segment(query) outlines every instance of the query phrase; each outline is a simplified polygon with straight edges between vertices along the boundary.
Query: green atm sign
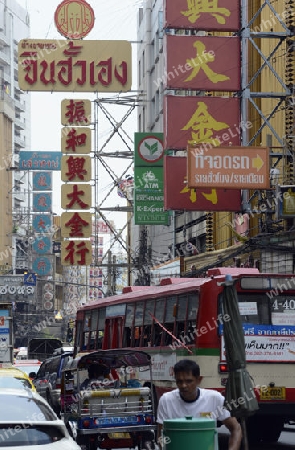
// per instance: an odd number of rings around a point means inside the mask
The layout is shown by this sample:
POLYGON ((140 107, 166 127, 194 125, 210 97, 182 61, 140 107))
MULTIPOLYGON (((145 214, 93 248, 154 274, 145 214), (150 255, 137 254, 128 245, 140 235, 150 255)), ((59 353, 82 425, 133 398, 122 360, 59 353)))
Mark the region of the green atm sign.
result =
POLYGON ((169 212, 164 210, 163 179, 163 167, 135 167, 135 181, 134 204, 134 217, 136 225, 169 225, 169 212))

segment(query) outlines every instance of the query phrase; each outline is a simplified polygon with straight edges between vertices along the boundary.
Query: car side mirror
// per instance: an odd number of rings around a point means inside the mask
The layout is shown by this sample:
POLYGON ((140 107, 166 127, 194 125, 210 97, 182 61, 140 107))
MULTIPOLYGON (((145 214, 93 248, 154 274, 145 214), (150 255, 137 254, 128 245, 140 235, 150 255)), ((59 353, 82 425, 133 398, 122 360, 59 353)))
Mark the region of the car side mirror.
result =
POLYGON ((37 375, 36 372, 30 372, 28 376, 29 376, 29 378, 33 380, 34 379, 35 379, 37 375))

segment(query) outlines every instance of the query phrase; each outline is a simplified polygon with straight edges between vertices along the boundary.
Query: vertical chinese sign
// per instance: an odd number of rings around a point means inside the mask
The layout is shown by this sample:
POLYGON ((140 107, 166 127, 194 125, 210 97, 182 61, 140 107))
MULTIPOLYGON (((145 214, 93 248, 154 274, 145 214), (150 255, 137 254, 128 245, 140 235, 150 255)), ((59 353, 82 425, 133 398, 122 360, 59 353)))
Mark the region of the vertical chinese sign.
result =
POLYGON ((33 212, 32 224, 33 238, 31 242, 32 250, 32 265, 31 269, 39 276, 53 276, 53 264, 51 238, 52 234, 52 171, 60 171, 61 163, 61 156, 60 152, 44 152, 22 151, 20 153, 19 166, 20 170, 33 171, 33 186, 32 193, 33 203, 32 214, 33 212))
MULTIPOLYGON (((184 35, 164 35, 165 59, 165 77, 164 84, 166 89, 175 90, 174 95, 164 95, 164 150, 186 150, 188 145, 198 145, 202 152, 209 153, 213 147, 236 145, 240 145, 240 101, 234 93, 240 90, 240 41, 239 37, 222 35, 210 36, 206 35, 207 31, 228 32, 240 30, 240 1, 224 0, 202 0, 195 2, 188 0, 165 0, 164 27, 178 29, 192 29, 205 32, 190 36, 184 35), (193 91, 193 95, 175 95, 179 89, 189 93, 193 91), (214 96, 208 96, 209 92, 215 92, 214 96)), ((167 157, 165 164, 165 209, 176 209, 216 211, 227 211, 240 209, 240 191, 217 189, 190 189, 187 184, 186 173, 183 168, 184 160, 176 157, 167 157), (176 177, 171 177, 172 170, 176 177)))
POLYGON ((61 207, 68 211, 61 214, 61 237, 69 240, 63 240, 61 247, 61 260, 63 265, 90 265, 92 261, 92 245, 90 239, 92 229, 91 225, 92 221, 90 210, 91 206, 91 185, 88 183, 91 179, 91 160, 90 156, 91 148, 91 131, 89 127, 91 123, 91 101, 86 99, 78 100, 71 99, 67 100, 63 100, 61 106, 61 120, 62 124, 61 149, 63 154, 62 159, 61 178, 64 183, 61 188, 61 207))
POLYGON ((134 169, 135 173, 134 192, 134 214, 135 224, 140 225, 169 225, 169 213, 164 210, 164 195, 163 172, 163 133, 135 133, 135 148, 134 169))

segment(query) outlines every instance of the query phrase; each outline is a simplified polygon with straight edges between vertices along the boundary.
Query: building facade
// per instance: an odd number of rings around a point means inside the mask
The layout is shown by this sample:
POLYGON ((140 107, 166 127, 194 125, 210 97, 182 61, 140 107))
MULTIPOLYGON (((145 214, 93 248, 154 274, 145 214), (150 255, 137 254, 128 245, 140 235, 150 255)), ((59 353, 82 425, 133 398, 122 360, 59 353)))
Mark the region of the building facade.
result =
POLYGON ((0 194, 0 208, 3 219, 0 236, 0 250, 2 257, 0 265, 4 272, 20 273, 27 268, 27 249, 23 238, 27 233, 29 208, 28 203, 29 182, 27 173, 18 171, 19 151, 30 148, 30 96, 19 88, 18 81, 18 43, 21 39, 29 37, 30 33, 29 17, 27 11, 14 0, 4 0, 0 5, 0 80, 1 84, 0 101, 0 156, 2 172, 0 194))

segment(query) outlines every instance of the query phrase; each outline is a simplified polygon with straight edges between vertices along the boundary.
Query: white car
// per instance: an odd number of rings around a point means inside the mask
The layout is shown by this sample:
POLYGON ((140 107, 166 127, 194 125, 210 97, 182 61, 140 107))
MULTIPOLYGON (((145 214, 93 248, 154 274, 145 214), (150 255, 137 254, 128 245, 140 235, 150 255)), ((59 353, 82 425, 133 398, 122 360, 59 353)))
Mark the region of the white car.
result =
POLYGON ((0 388, 0 448, 8 448, 11 450, 36 450, 43 448, 46 450, 81 450, 80 446, 71 438, 63 421, 58 418, 46 401, 38 394, 28 390, 21 390, 0 388))

